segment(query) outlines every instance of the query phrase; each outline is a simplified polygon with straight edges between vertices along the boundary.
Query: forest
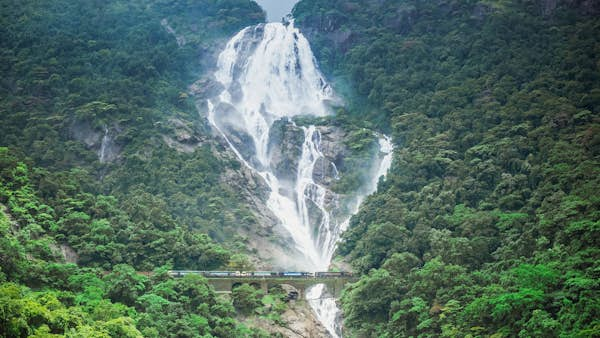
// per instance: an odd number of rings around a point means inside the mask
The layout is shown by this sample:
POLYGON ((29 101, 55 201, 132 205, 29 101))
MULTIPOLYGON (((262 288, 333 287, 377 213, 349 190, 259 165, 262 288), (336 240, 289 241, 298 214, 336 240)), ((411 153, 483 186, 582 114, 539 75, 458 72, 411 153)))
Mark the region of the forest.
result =
MULTIPOLYGON (((350 146, 363 151, 374 141, 360 132, 367 127, 391 135, 395 145, 393 166, 374 194, 364 202, 338 247, 336 260, 349 263, 360 280, 346 288, 341 299, 346 337, 600 337, 600 5, 592 0, 364 0, 301 0, 294 9, 296 24, 308 38, 323 72, 347 104, 325 123, 341 124, 354 132, 350 146)), ((169 278, 168 269, 252 269, 252 254, 239 230, 253 228, 258 222, 249 206, 223 178, 224 173, 240 169, 240 163, 222 155, 220 145, 206 141, 211 136, 187 88, 209 70, 214 55, 236 31, 265 20, 265 13, 250 0, 112 0, 98 1, 0 0, 0 303, 0 337, 267 337, 271 334, 239 322, 240 316, 261 316, 278 325, 286 305, 281 289, 268 295, 243 285, 227 301, 218 296, 203 277, 169 278)), ((357 178, 348 175, 335 187, 341 192, 354 190, 357 178)), ((361 159, 349 159, 347 172, 361 165, 361 159)))
POLYGON ((1 1, 0 53, 2 78, 0 85, 0 327, 1 337, 194 337, 267 336, 263 331, 248 328, 234 319, 236 312, 262 306, 260 293, 240 292, 238 304, 219 299, 203 278, 191 276, 173 281, 166 273, 172 267, 201 270, 248 264, 248 258, 241 253, 239 239, 231 235, 240 218, 253 221, 237 196, 219 178, 220 171, 236 165, 215 156, 208 145, 199 144, 193 153, 176 152, 166 146, 160 136, 174 134, 179 123, 191 134, 203 134, 194 103, 186 94, 187 88, 204 69, 197 60, 241 28, 264 20, 264 12, 250 1, 61 1, 26 1, 1 1), (100 137, 107 130, 116 135, 111 146, 119 151, 119 157, 100 161, 100 137), (188 43, 181 47, 161 24, 165 18, 185 35, 188 43), (154 272, 141 276, 137 271, 154 272))
POLYGON ((582 1, 542 1, 334 1, 304 0, 298 4, 293 14, 309 38, 322 67, 349 99, 346 117, 358 124, 364 123, 392 133, 396 148, 393 167, 377 193, 369 198, 352 221, 337 252, 362 275, 360 281, 347 288, 341 300, 348 337, 600 337, 599 269, 600 207, 600 24, 598 4, 582 1))

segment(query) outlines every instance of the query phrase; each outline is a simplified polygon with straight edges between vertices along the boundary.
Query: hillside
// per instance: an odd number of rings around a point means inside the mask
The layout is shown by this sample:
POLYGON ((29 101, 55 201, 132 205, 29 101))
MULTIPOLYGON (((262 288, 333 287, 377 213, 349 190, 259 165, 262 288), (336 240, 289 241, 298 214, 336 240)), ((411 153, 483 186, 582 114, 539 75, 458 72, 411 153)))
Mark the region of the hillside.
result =
POLYGON ((116 1, 1 1, 1 9, 0 168, 0 337, 52 337, 60 335, 79 337, 258 336, 261 330, 251 330, 235 321, 236 308, 216 295, 202 277, 174 280, 165 275, 168 268, 175 266, 186 269, 213 269, 230 264, 248 264, 245 256, 236 255, 234 229, 251 212, 222 180, 219 174, 232 164, 216 156, 206 130, 188 93, 188 86, 204 73, 225 39, 243 27, 262 21, 265 15, 256 4, 246 1, 116 1), (149 279, 135 271, 155 271, 149 279))
POLYGON ((346 117, 358 125, 375 126, 392 134, 396 147, 394 163, 385 182, 380 182, 378 193, 368 199, 352 222, 338 251, 363 277, 346 291, 342 301, 348 336, 363 337, 454 336, 587 337, 600 336, 598 266, 599 257, 600 117, 599 7, 594 1, 391 1, 305 0, 299 3, 293 12, 325 71, 348 100, 346 117))
MULTIPOLYGON (((307 38, 320 67, 330 85, 316 75, 316 89, 326 94, 327 105, 319 118, 302 115, 303 104, 316 111, 322 102, 298 102, 268 127, 265 160, 251 154, 257 149, 240 127, 246 102, 238 98, 243 84, 230 86, 218 112, 233 142, 208 123, 208 101, 220 95, 223 85, 212 76, 220 52, 238 30, 265 21, 265 13, 250 0, 112 0, 100 1, 0 0, 0 287, 0 337, 251 337, 324 335, 326 328, 315 322, 306 302, 290 303, 287 291, 277 286, 267 293, 242 284, 228 298, 217 294, 203 276, 169 277, 168 269, 251 271, 255 269, 285 269, 274 261, 309 263, 307 252, 298 251, 290 234, 277 227, 276 211, 294 210, 269 208, 269 189, 275 175, 283 182, 276 193, 304 206, 308 243, 320 237, 323 223, 329 241, 366 190, 384 157, 380 141, 389 134, 394 144, 393 165, 375 193, 366 198, 341 239, 331 269, 353 269, 360 279, 345 290, 341 299, 346 337, 599 337, 600 325, 600 4, 593 0, 301 0, 294 9, 294 23, 307 38), (311 152, 303 161, 308 183, 297 187, 304 148, 311 152), (271 179, 257 172, 272 168, 271 179)), ((310 68, 275 59, 263 86, 284 72, 290 83, 310 68)), ((265 36, 264 25, 247 33, 231 51, 247 57, 265 36)), ((280 41, 300 41, 286 23, 278 25, 280 41)), ((247 64, 242 58, 228 69, 233 80, 247 64)), ((301 54, 297 45, 288 45, 292 57, 301 54)), ((308 101, 319 91, 309 91, 298 101, 308 101)), ((265 116, 270 102, 257 102, 265 116)), ((316 70, 311 54, 302 54, 316 70)), ((255 90, 250 76, 245 90, 255 90)))

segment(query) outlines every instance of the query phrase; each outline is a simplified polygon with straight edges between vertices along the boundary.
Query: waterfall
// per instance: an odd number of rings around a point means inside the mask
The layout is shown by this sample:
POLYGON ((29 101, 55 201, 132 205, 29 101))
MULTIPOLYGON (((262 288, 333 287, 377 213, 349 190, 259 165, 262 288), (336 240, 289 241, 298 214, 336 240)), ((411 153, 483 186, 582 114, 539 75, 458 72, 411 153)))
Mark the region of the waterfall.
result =
MULTIPOLYGON (((385 177, 391 166, 393 154, 393 145, 389 136, 381 135, 378 140, 380 152, 380 160, 377 166, 373 168, 373 173, 370 174, 371 180, 366 186, 362 193, 357 194, 350 211, 350 215, 344 220, 336 230, 332 245, 327 248, 332 251, 328 255, 332 255, 335 248, 335 244, 341 235, 348 227, 351 215, 357 213, 360 205, 366 196, 376 191, 378 182, 381 177, 385 177)), ((307 298, 316 315, 319 320, 327 329, 330 334, 335 338, 342 337, 342 327, 340 323, 341 311, 337 306, 336 301, 327 292, 324 284, 318 284, 311 288, 307 292, 307 298)))
POLYGON ((107 161, 107 157, 108 159, 107 153, 107 149, 109 145, 110 142, 109 131, 107 127, 104 127, 104 134, 102 139, 100 148, 98 154, 100 163, 108 162, 107 161))
MULTIPOLYGON (((296 126, 290 118, 301 115, 324 116, 330 114, 327 102, 336 100, 332 90, 318 69, 308 42, 291 21, 287 23, 269 23, 245 28, 233 37, 219 56, 214 78, 225 88, 207 102, 209 122, 231 148, 242 164, 263 178, 270 190, 266 205, 278 219, 280 224, 291 236, 294 249, 301 255, 295 259, 295 264, 286 268, 307 271, 327 271, 338 239, 347 226, 351 214, 334 217, 326 200, 337 197, 328 187, 314 178, 316 165, 325 158, 321 148, 322 136, 318 126, 296 126), (276 121, 283 121, 303 134, 303 141, 294 176, 284 177, 275 170, 271 157, 273 150, 272 127, 276 121)), ((386 172, 391 161, 391 144, 387 137, 380 137, 379 142, 381 154, 374 165, 372 174, 374 178, 356 196, 349 210, 354 214, 364 197, 374 191, 379 177, 386 172)), ((330 298, 322 301, 309 301, 319 318, 335 338, 339 336, 335 318, 339 317, 335 301, 330 298)), ((323 284, 308 291, 310 297, 321 298, 328 293, 323 284)), ((339 179, 338 168, 331 162, 332 179, 339 179)))

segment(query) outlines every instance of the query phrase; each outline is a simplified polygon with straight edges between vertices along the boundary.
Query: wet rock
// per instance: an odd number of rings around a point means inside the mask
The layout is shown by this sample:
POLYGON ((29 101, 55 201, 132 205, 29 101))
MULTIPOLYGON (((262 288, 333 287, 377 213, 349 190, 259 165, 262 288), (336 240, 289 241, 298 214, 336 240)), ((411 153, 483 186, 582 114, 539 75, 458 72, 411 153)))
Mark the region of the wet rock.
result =
POLYGON ((306 301, 301 300, 288 303, 288 308, 281 316, 283 325, 276 324, 264 318, 256 318, 255 320, 246 322, 248 326, 260 328, 268 332, 273 336, 280 335, 284 337, 297 338, 326 338, 331 336, 326 329, 316 318, 306 301))
POLYGON ((272 127, 269 134, 269 158, 271 167, 274 169, 274 173, 281 179, 290 182, 295 181, 298 174, 297 169, 299 160, 302 153, 302 145, 304 141, 304 131, 286 119, 282 119, 275 122, 272 127))
POLYGON ((60 251, 62 256, 65 261, 65 262, 70 263, 77 264, 79 257, 77 253, 69 246, 65 244, 61 244, 63 245, 60 245, 60 251))
POLYGON ((112 128, 105 127, 104 134, 98 150, 98 155, 100 163, 108 163, 113 162, 117 159, 119 154, 121 150, 121 146, 116 142, 116 138, 121 131, 119 127, 110 127, 112 128))
POLYGON ((219 114, 219 120, 217 120, 217 124, 220 129, 228 135, 227 139, 232 143, 242 156, 245 159, 249 159, 249 162, 256 164, 257 162, 255 155, 256 151, 254 142, 251 136, 246 133, 240 126, 239 116, 235 108, 231 104, 220 102, 215 108, 215 114, 219 114))
POLYGON ((122 145, 117 140, 122 131, 120 127, 116 124, 111 126, 107 126, 102 129, 94 128, 90 122, 86 121, 74 121, 69 129, 70 137, 85 144, 85 147, 96 152, 101 163, 108 163, 116 161, 122 149, 122 145))
POLYGON ((313 179, 319 184, 326 186, 331 186, 331 184, 339 178, 338 168, 343 167, 344 158, 348 155, 349 151, 343 142, 345 140, 346 134, 341 128, 333 126, 319 126, 318 130, 321 134, 321 151, 324 157, 324 158, 318 160, 313 171, 313 179))
POLYGON ((216 96, 222 92, 224 88, 216 79, 209 77, 205 77, 193 83, 189 88, 189 93, 197 99, 204 99, 216 96))
POLYGON ((70 136, 76 140, 81 142, 85 144, 89 148, 93 148, 99 146, 102 136, 102 131, 94 130, 89 122, 80 121, 76 121, 71 125, 70 130, 70 136))

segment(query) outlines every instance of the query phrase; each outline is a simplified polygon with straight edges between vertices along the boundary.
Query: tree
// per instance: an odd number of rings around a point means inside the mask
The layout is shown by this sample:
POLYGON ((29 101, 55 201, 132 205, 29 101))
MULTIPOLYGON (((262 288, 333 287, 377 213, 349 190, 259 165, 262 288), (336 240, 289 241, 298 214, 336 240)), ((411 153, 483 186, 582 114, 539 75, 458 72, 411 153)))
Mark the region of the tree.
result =
POLYGON ((247 284, 242 284, 236 287, 232 291, 232 295, 233 305, 239 312, 243 314, 248 315, 252 314, 258 307, 262 306, 261 299, 263 295, 262 291, 254 288, 254 287, 247 284))
POLYGON ((148 281, 147 277, 138 274, 131 266, 124 264, 114 265, 112 272, 104 278, 108 292, 108 297, 115 302, 120 302, 126 305, 130 306, 134 305, 138 297, 142 295, 146 289, 146 285, 148 281))

